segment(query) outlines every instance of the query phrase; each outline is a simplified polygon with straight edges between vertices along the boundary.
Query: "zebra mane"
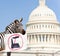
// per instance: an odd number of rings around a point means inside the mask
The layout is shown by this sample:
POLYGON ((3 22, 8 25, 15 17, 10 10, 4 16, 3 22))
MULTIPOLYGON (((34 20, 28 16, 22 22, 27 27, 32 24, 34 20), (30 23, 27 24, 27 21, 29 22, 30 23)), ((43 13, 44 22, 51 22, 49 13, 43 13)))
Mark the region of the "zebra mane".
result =
POLYGON ((12 23, 11 23, 5 28, 5 32, 8 34, 9 33, 15 33, 14 27, 15 25, 13 21, 12 23))

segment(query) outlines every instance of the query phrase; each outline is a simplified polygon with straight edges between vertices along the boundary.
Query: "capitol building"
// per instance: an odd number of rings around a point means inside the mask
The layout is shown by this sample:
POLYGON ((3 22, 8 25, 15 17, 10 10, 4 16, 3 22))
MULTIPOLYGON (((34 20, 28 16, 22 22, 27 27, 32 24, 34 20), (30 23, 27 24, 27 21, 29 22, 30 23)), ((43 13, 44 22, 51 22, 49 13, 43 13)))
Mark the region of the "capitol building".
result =
POLYGON ((29 16, 28 22, 27 22, 26 26, 27 30, 26 28, 27 40, 27 49, 24 50, 17 53, 16 52, 14 53, 12 52, 11 56, 60 56, 60 24, 57 19, 55 12, 46 5, 46 0, 39 0, 39 5, 33 10, 29 16))
POLYGON ((52 10, 46 5, 46 1, 44 0, 39 0, 39 6, 32 11, 29 17, 29 19, 27 23, 27 28, 26 33, 27 31, 28 46, 31 50, 35 50, 46 49, 51 49, 49 50, 53 49, 55 50, 56 49, 60 49, 60 24, 57 20, 56 14, 55 14, 53 10, 52 10))
MULTIPOLYGON (((27 26, 27 30, 26 28, 27 34, 28 43, 28 47, 32 52, 32 50, 42 53, 55 53, 55 54, 60 52, 59 49, 60 51, 60 24, 57 20, 57 18, 55 12, 49 8, 46 4, 46 0, 39 0, 39 6, 38 4, 37 8, 34 9, 31 13, 29 17, 29 19, 26 26, 27 26)), ((49 56, 51 55, 46 55, 42 54, 44 55, 37 55, 40 56, 49 56)), ((58 56, 57 54, 56 56, 58 56)), ((52 54, 52 56, 53 56, 53 55, 52 54)), ((59 56, 60 56, 60 55, 59 54, 59 56)))

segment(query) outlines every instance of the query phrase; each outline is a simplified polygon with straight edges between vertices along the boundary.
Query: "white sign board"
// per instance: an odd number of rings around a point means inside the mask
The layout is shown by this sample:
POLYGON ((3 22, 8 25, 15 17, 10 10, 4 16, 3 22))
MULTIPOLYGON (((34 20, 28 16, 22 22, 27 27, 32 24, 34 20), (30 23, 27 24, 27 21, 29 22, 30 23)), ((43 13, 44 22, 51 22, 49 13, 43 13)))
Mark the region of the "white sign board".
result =
POLYGON ((27 48, 27 39, 26 35, 23 35, 19 33, 16 33, 12 34, 6 34, 4 40, 5 46, 5 50, 6 52, 11 51, 16 51, 19 50, 17 51, 23 50, 27 48))

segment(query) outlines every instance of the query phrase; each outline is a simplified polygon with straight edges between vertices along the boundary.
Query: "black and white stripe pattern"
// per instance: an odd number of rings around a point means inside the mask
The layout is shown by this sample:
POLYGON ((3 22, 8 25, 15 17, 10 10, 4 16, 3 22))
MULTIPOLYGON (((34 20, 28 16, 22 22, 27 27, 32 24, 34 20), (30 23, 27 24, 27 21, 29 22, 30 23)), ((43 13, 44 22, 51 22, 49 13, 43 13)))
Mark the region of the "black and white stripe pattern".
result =
POLYGON ((13 27, 14 27, 14 22, 12 23, 11 24, 7 26, 5 30, 6 30, 6 34, 12 33, 16 32, 15 31, 13 27))
POLYGON ((6 27, 5 31, 0 33, 0 48, 4 49, 4 40, 5 34, 10 34, 14 33, 15 30, 13 29, 14 25, 14 23, 12 23, 6 27), (13 27, 12 28, 12 26, 13 26, 13 27), (1 42, 2 42, 2 43, 1 44, 1 42))

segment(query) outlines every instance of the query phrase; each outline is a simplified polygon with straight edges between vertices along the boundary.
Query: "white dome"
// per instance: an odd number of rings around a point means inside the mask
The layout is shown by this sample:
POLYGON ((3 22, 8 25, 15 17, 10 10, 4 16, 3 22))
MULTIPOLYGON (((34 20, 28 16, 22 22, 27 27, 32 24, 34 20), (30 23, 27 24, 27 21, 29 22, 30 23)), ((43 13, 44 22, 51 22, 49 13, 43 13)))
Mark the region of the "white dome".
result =
POLYGON ((40 21, 57 21, 55 13, 50 9, 46 6, 41 7, 43 6, 38 6, 37 8, 33 10, 31 14, 30 13, 29 21, 37 21, 35 20, 40 21))
POLYGON ((31 12, 30 16, 29 16, 29 20, 27 24, 27 32, 29 32, 30 33, 31 32, 32 33, 32 32, 59 32, 59 26, 57 28, 56 24, 59 25, 59 22, 57 20, 55 13, 53 12, 54 11, 49 8, 45 5, 45 0, 39 0, 39 6, 31 12), (46 30, 46 26, 49 28, 46 30), (41 27, 40 26, 41 26, 41 27), (43 27, 44 26, 44 27, 43 27), (41 28, 41 29, 40 28, 41 28), (30 31, 31 30, 31 31, 30 31))

